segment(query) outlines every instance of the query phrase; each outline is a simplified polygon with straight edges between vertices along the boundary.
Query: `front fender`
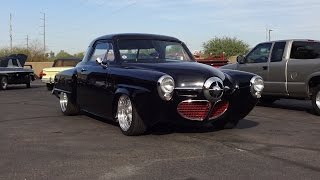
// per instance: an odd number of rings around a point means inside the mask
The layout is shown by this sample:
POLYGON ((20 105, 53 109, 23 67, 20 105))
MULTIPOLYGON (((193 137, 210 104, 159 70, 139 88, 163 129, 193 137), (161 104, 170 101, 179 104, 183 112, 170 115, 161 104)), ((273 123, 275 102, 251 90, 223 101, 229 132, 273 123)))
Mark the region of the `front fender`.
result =
POLYGON ((64 92, 72 95, 73 99, 75 99, 76 95, 76 88, 77 78, 75 69, 70 69, 61 72, 56 75, 54 81, 54 88, 52 92, 52 93, 56 95, 60 94, 60 92, 64 92))

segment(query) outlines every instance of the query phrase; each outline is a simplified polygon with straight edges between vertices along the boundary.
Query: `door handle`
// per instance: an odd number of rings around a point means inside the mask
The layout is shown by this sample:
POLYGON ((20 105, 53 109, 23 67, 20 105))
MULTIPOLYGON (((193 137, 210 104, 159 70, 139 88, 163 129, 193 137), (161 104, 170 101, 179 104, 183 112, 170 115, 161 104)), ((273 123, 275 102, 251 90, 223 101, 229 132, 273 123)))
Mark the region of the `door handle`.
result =
POLYGON ((82 68, 81 67, 81 72, 83 72, 88 71, 86 69, 82 68))
POLYGON ((268 70, 268 66, 263 66, 263 68, 262 66, 263 70, 268 70))

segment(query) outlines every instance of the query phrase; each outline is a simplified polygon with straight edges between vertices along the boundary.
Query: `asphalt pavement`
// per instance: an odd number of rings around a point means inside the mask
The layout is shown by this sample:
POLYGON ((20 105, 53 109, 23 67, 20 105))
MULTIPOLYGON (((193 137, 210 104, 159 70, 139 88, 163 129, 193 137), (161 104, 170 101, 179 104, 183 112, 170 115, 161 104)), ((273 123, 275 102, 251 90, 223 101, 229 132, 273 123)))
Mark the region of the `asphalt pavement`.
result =
POLYGON ((29 90, 23 86, 11 86, 7 91, 0 91, 0 179, 6 180, 53 179, 93 179, 101 180, 106 179, 186 179, 190 180, 205 179, 320 179, 320 117, 312 114, 310 101, 280 100, 269 106, 257 106, 250 115, 240 122, 236 129, 217 131, 210 127, 175 127, 168 125, 161 125, 152 129, 148 134, 136 137, 127 137, 122 134, 118 126, 105 120, 91 116, 84 115, 64 117, 59 108, 58 99, 49 93, 41 82, 36 81, 29 90))

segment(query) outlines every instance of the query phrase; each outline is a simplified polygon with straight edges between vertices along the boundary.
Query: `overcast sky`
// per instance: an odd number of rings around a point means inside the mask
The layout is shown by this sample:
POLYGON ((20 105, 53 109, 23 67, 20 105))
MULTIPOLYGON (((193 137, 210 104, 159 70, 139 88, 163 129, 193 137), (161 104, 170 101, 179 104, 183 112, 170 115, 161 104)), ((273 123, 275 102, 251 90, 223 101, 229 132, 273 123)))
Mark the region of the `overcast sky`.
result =
POLYGON ((49 0, 12 0, 1 2, 0 13, 0 47, 9 46, 9 13, 13 14, 13 45, 25 46, 27 34, 31 42, 36 41, 42 43, 41 12, 46 12, 47 40, 47 48, 54 51, 65 50, 71 53, 84 51, 91 40, 99 36, 112 33, 132 32, 161 34, 177 37, 186 43, 191 50, 200 50, 203 42, 215 36, 234 36, 247 42, 252 46, 266 39, 266 28, 273 29, 272 39, 300 38, 320 39, 320 0, 306 0, 302 1, 294 0, 49 0))

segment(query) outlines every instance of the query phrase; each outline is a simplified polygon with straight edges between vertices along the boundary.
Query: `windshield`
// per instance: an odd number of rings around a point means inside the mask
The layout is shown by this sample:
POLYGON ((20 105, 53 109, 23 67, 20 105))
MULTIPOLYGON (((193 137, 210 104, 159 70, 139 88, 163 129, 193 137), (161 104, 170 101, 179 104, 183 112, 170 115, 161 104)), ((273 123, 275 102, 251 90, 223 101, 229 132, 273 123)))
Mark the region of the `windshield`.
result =
POLYGON ((75 67, 79 62, 79 60, 56 60, 53 65, 53 67, 75 67))
POLYGON ((125 62, 167 62, 174 61, 172 62, 181 61, 192 61, 191 57, 190 57, 182 44, 178 42, 165 41, 159 40, 119 40, 118 45, 121 59, 125 62))

